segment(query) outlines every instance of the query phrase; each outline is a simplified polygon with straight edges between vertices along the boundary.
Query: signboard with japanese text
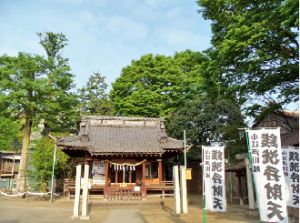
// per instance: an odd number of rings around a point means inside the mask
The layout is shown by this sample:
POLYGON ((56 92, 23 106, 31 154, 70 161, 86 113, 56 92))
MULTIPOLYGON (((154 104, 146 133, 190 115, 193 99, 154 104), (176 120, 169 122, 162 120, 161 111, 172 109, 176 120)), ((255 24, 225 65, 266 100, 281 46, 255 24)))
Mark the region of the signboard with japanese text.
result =
POLYGON ((98 161, 94 161, 93 164, 92 174, 93 178, 93 184, 105 184, 105 167, 103 163, 102 165, 102 163, 98 161))
POLYGON ((298 208, 299 208, 299 148, 290 147, 288 148, 282 148, 283 169, 284 173, 285 185, 286 198, 287 206, 298 208))
POLYGON ((203 188, 205 188, 205 209, 214 211, 225 212, 226 208, 225 180, 224 152, 225 152, 224 146, 220 147, 218 146, 202 146, 203 160, 203 188))
POLYGON ((288 222, 288 218, 285 195, 285 189, 281 148, 280 129, 275 129, 248 130, 249 144, 251 152, 252 170, 256 187, 256 192, 260 214, 261 221, 270 222, 288 222))

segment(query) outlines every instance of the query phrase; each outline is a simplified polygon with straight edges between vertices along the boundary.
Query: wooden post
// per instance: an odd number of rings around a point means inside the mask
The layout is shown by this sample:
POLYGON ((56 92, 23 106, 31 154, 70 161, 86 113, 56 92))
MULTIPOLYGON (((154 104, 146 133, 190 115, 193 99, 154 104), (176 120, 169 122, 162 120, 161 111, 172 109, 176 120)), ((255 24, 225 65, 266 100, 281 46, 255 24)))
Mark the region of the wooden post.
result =
POLYGON ((108 185, 108 170, 109 166, 108 161, 105 165, 105 187, 109 186, 108 185))
POLYGON ((145 170, 146 172, 145 161, 142 166, 142 174, 143 180, 142 178, 143 183, 143 187, 147 186, 146 185, 145 180, 145 170))
POLYGON ((159 163, 158 168, 159 182, 163 181, 162 180, 162 160, 160 159, 157 161, 159 162, 158 165, 159 163))
POLYGON ((180 166, 180 178, 181 194, 181 199, 182 209, 182 213, 186 214, 188 213, 187 204, 187 192, 186 181, 186 177, 185 166, 180 166))
POLYGON ((118 183, 118 170, 116 168, 115 175, 115 183, 118 183))
POLYGON ((130 168, 129 175, 129 183, 131 184, 132 177, 132 173, 130 168))
POLYGON ((75 194, 74 211, 74 217, 78 217, 79 215, 79 209, 80 195, 81 173, 81 165, 77 165, 76 170, 76 179, 75 190, 75 194))
POLYGON ((242 192, 241 181, 241 173, 239 172, 237 172, 238 182, 239 193, 240 205, 244 205, 242 192))
POLYGON ((89 165, 85 165, 84 173, 84 177, 83 192, 82 210, 82 217, 84 217, 87 221, 89 218, 89 216, 87 216, 87 209, 88 193, 88 186, 89 182, 88 184, 89 176, 88 178, 89 172, 89 165))
POLYGON ((180 214, 180 194, 179 183, 178 170, 178 166, 176 165, 174 166, 173 167, 173 173, 174 189, 174 202, 175 208, 174 206, 175 214, 180 214))

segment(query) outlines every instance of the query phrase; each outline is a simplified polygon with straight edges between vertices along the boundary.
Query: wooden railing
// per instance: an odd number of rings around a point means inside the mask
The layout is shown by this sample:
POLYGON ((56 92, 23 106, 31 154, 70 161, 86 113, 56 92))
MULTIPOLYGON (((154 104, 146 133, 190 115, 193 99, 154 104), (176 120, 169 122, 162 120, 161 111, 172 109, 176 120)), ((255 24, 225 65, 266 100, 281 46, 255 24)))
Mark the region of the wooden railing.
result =
MULTIPOLYGON (((104 199, 111 200, 139 200, 147 197, 147 191, 150 192, 150 191, 155 192, 159 192, 162 198, 164 198, 167 196, 174 196, 173 192, 174 192, 174 181, 159 181, 159 183, 151 184, 147 184, 144 186, 137 186, 133 184, 111 184, 110 186, 98 185, 92 184, 89 190, 89 195, 91 191, 99 192, 103 191, 104 199)), ((64 185, 64 194, 67 194, 69 200, 75 192, 75 181, 65 180, 64 185)))
POLYGON ((174 182, 172 181, 161 181, 157 184, 146 184, 146 190, 149 191, 161 192, 161 196, 163 199, 167 196, 174 196, 174 182), (166 193, 167 192, 169 193, 166 193))
POLYGON ((133 185, 129 185, 123 186, 118 184, 116 185, 112 185, 109 187, 105 187, 104 190, 104 199, 111 200, 140 200, 144 198, 146 198, 146 188, 133 185))

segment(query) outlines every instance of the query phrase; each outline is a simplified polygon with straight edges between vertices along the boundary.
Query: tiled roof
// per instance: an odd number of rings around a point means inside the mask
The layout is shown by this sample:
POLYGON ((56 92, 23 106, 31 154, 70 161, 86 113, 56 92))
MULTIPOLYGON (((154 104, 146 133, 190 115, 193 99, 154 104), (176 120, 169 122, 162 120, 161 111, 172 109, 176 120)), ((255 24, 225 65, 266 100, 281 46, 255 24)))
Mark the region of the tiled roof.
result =
POLYGON ((289 133, 282 136, 281 141, 281 145, 284 146, 290 146, 299 145, 299 130, 294 130, 294 131, 289 133))
POLYGON ((75 150, 88 150, 91 154, 112 153, 157 153, 163 154, 167 149, 178 150, 183 150, 183 141, 168 137, 165 131, 163 118, 146 118, 124 117, 96 116, 83 116, 81 124, 80 134, 75 137, 58 138, 57 145, 71 148, 75 150))

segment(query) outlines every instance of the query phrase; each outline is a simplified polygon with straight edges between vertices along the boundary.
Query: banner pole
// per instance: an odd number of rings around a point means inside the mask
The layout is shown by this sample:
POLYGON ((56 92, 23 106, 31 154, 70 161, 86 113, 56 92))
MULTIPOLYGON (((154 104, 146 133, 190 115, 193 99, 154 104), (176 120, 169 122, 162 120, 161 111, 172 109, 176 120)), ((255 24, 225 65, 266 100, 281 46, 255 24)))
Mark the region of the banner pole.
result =
MULTIPOLYGON (((233 190, 232 186, 233 188, 232 183, 232 174, 230 171, 230 183, 231 187, 230 190, 231 188, 230 193, 231 204, 232 204, 233 198, 233 190)), ((230 155, 228 152, 228 162, 229 168, 231 166, 230 163, 230 155)))
POLYGON ((202 190, 203 194, 202 198, 203 197, 203 199, 202 199, 203 201, 203 222, 206 223, 205 210, 205 183, 204 179, 205 181, 204 174, 204 159, 203 146, 202 149, 202 179, 203 183, 202 187, 203 186, 202 190))
MULTIPOLYGON (((248 134, 247 130, 249 129, 245 129, 245 131, 247 142, 248 151, 249 157, 251 168, 251 173, 253 169, 252 166, 252 162, 250 148, 249 143, 248 134)), ((252 174, 253 184, 255 192, 256 195, 257 193, 257 191, 255 181, 253 174, 252 172, 252 174)), ((260 214, 260 210, 258 211, 259 215, 259 218, 261 219, 260 214)), ((259 205, 257 201, 258 208, 259 210, 259 205)), ((262 223, 261 220, 260 220, 260 223, 262 223)))

